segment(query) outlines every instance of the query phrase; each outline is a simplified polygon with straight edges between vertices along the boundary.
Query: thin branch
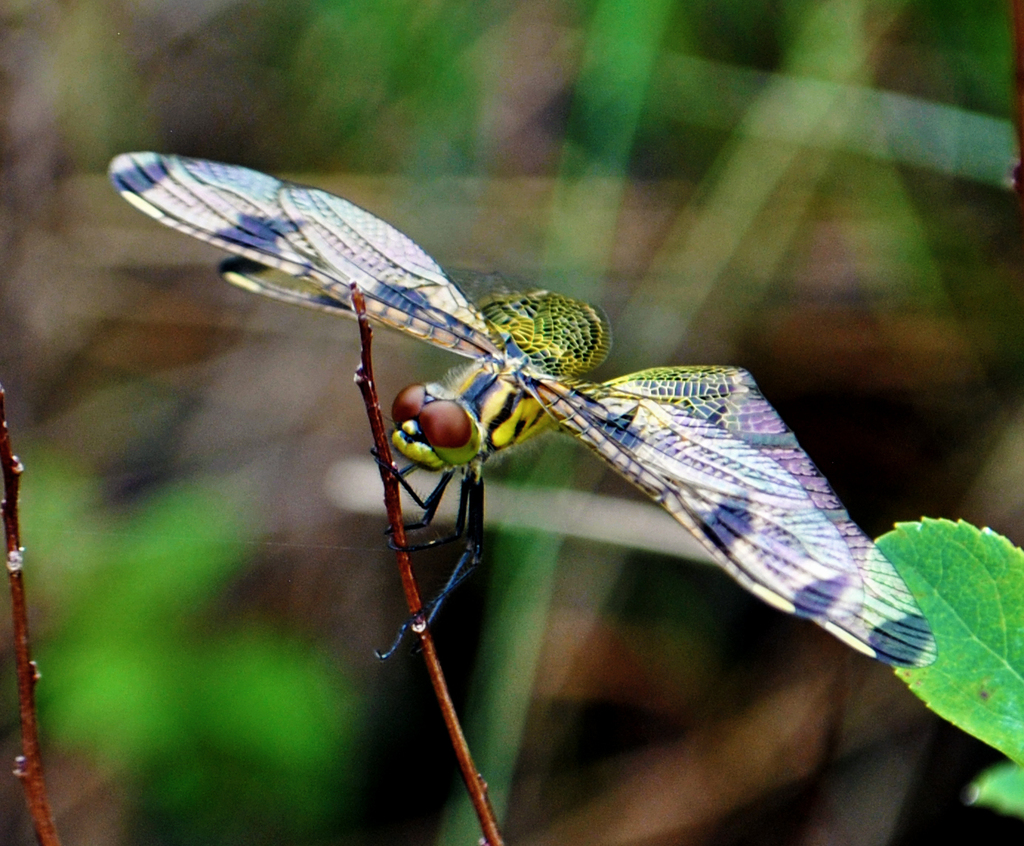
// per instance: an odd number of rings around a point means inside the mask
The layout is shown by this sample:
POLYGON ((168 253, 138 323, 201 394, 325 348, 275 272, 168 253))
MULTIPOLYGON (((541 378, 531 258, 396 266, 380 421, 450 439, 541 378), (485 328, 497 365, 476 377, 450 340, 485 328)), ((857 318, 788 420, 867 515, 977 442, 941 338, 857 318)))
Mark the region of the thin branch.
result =
POLYGON ((1021 208, 1022 222, 1024 224, 1024 175, 1022 171, 1021 156, 1024 151, 1024 0, 1012 0, 1011 5, 1014 64, 1014 88, 1015 100, 1014 119, 1018 146, 1017 150, 1018 158, 1013 174, 1013 186, 1017 193, 1021 208))
POLYGON ((411 629, 419 638, 422 655, 441 710, 462 775, 478 818, 486 846, 502 846, 503 840, 487 794, 487 785, 475 766, 452 701, 425 616, 420 592, 412 569, 410 555, 404 549, 407 545, 401 508, 399 486, 395 474, 386 468, 394 466, 373 377, 371 350, 372 331, 365 312, 365 303, 361 292, 352 285, 352 306, 358 318, 361 347, 361 360, 355 379, 364 399, 378 457, 381 463, 380 473, 384 489, 384 496, 403 587, 412 620, 411 629))
POLYGON ((2 470, 4 494, 0 504, 6 540, 6 558, 12 605, 12 616, 22 737, 22 755, 16 759, 14 773, 21 780, 39 843, 43 846, 60 846, 46 793, 35 707, 34 690, 39 677, 35 662, 31 660, 28 631, 27 604, 22 574, 23 554, 20 542, 18 507, 20 476, 24 468, 13 453, 6 421, 3 389, 0 385, 0 466, 2 470))

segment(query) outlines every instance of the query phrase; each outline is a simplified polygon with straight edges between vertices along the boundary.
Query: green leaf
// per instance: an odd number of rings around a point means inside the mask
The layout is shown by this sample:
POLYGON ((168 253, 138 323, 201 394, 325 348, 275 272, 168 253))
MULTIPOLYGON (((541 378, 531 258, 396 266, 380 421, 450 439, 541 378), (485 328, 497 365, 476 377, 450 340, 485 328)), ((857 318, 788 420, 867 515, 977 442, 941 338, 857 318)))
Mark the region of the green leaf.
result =
POLYGON ((982 772, 969 786, 966 798, 967 804, 984 806, 1002 814, 1024 818, 1024 769, 1009 760, 995 765, 982 772))
POLYGON ((901 524, 877 541, 914 593, 935 634, 939 657, 933 665, 914 670, 899 669, 896 674, 937 714, 1006 754, 1013 761, 1024 762, 1024 553, 999 534, 961 522, 927 519, 917 523, 901 524))

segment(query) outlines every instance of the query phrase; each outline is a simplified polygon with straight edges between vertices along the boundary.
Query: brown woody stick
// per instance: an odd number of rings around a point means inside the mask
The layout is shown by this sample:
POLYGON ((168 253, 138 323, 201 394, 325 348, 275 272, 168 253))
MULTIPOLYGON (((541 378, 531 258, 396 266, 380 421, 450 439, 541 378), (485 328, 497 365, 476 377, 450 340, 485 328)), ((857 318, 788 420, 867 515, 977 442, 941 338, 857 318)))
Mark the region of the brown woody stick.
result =
POLYGON ((34 695, 34 689, 39 677, 35 662, 31 660, 28 632, 27 605, 22 573, 22 554, 18 513, 18 497, 22 465, 12 451, 4 407, 5 393, 0 385, 0 466, 3 478, 3 498, 0 504, 6 541, 6 558, 12 605, 12 616, 22 737, 22 755, 16 759, 14 772, 22 784, 39 843, 43 846, 60 846, 47 797, 38 734, 34 695))
POLYGON ((355 379, 364 399, 380 466, 385 501, 403 587, 412 620, 411 629, 419 638, 422 655, 441 710, 462 775, 478 818, 486 846, 502 846, 503 840, 487 794, 487 785, 475 766, 455 710, 426 620, 419 590, 412 568, 405 535, 399 487, 395 474, 385 468, 394 466, 373 377, 371 350, 372 331, 365 312, 365 303, 362 293, 352 285, 352 305, 358 319, 361 345, 361 360, 355 379))
POLYGON ((1024 223, 1024 174, 1022 170, 1021 156, 1024 151, 1024 0, 1012 0, 1011 7, 1014 62, 1014 94, 1015 98, 1014 121, 1018 146, 1018 158, 1013 174, 1013 184, 1021 207, 1022 221, 1024 223))

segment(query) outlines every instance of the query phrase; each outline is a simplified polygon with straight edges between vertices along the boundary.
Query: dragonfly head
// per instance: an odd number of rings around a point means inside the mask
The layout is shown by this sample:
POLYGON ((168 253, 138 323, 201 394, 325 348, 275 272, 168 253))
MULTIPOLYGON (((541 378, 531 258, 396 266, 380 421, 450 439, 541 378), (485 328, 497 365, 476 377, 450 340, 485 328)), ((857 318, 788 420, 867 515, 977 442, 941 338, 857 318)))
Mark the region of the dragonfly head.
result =
POLYGON ((392 436, 392 442, 396 449, 413 462, 430 470, 437 470, 466 464, 478 455, 481 443, 480 427, 466 408, 456 400, 433 396, 424 384, 412 384, 398 392, 392 407, 392 415, 396 428, 392 436))

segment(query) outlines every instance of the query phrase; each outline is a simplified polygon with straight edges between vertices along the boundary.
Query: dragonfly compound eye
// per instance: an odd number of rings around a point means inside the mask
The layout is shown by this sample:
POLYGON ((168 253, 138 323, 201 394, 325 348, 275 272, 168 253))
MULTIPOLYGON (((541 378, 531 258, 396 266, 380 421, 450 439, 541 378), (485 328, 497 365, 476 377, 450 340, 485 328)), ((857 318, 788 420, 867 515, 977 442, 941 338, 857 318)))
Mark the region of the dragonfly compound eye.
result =
POLYGON ((418 418, 421 429, 428 443, 434 448, 447 449, 457 449, 467 446, 473 437, 474 431, 470 416, 462 406, 451 400, 436 400, 423 406, 418 418))
POLYGON ((426 394, 425 386, 421 384, 412 384, 402 389, 395 398, 392 407, 392 419, 399 425, 418 416, 423 407, 426 394))

